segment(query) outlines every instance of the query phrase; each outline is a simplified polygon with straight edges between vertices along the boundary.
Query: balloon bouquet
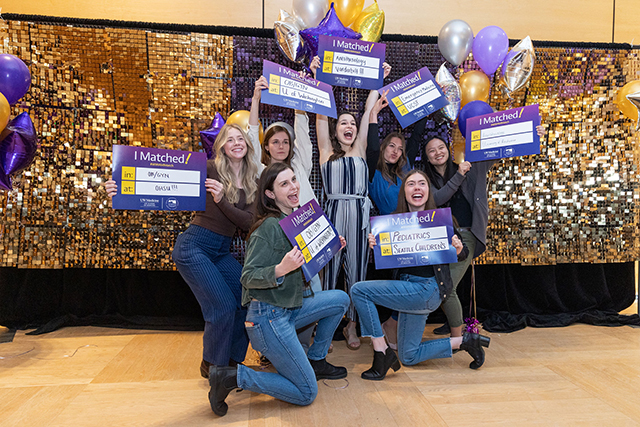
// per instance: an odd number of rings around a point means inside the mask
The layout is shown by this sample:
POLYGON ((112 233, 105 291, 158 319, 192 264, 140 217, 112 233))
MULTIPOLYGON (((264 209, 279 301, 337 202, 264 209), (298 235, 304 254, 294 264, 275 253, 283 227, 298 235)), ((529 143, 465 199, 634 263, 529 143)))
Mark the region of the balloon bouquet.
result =
POLYGON ((385 17, 384 12, 380 10, 376 0, 370 6, 363 10, 364 0, 337 0, 330 4, 328 0, 293 0, 292 14, 280 9, 280 14, 274 25, 275 39, 281 51, 289 60, 308 66, 318 50, 318 36, 324 35, 363 40, 373 42, 378 42, 384 29, 385 17))
POLYGON ((30 165, 35 157, 38 146, 38 140, 34 126, 28 113, 24 112, 10 121, 10 105, 14 104, 25 95, 30 86, 31 76, 28 68, 24 62, 16 56, 8 54, 0 54, 0 189, 12 191, 12 176, 20 172, 30 165))

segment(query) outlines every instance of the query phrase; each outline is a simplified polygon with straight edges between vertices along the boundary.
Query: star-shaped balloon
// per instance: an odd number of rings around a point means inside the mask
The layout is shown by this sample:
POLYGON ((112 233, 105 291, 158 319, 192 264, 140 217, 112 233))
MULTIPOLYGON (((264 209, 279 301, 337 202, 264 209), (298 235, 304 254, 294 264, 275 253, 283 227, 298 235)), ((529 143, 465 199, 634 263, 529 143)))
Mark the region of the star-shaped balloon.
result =
POLYGON ((300 34, 309 47, 311 52, 311 56, 310 60, 318 54, 318 39, 320 35, 324 35, 352 39, 360 39, 362 35, 344 26, 336 14, 333 3, 332 2, 330 9, 317 27, 309 28, 300 31, 300 34))
POLYGON ((435 77, 436 81, 442 89, 445 96, 449 104, 442 108, 441 111, 446 118, 452 122, 456 120, 460 110, 462 93, 459 85, 453 76, 446 67, 444 63, 443 63, 440 68, 435 77))
POLYGON ((222 128, 225 124, 225 120, 218 111, 216 113, 210 127, 204 131, 200 131, 200 135, 203 148, 207 154, 208 159, 211 159, 213 156, 213 147, 217 136, 222 128))
POLYGON ((35 128, 28 113, 23 112, 7 124, 5 129, 0 135, 0 164, 2 165, 3 173, 7 178, 18 173, 30 165, 34 159, 38 148, 38 141, 35 128))
POLYGON ((3 190, 11 191, 12 189, 12 185, 11 178, 7 175, 5 173, 3 168, 1 164, 0 165, 0 189, 5 189, 3 190))
POLYGON ((277 21, 274 22, 274 34, 278 46, 284 55, 290 60, 294 62, 300 62, 310 54, 307 50, 307 45, 300 34, 300 30, 299 25, 295 19, 284 10, 280 10, 280 15, 277 21))
POLYGON ((638 111, 638 118, 637 122, 636 131, 640 130, 640 91, 638 92, 632 93, 626 96, 627 99, 635 106, 638 111))

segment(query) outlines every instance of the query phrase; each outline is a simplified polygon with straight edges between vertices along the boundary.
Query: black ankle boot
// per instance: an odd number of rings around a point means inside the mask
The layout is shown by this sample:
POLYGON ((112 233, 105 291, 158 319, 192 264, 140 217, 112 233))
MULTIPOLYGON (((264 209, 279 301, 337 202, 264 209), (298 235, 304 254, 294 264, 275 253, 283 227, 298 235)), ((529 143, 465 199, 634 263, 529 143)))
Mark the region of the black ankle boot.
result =
POLYGON ((468 352, 473 357, 474 361, 471 362, 469 366, 472 369, 479 369, 483 364, 485 359, 485 355, 483 347, 489 347, 490 339, 491 338, 474 333, 464 333, 460 349, 468 352))
POLYGON ((317 380, 328 379, 341 379, 347 377, 347 369, 343 367, 338 367, 331 364, 327 362, 326 358, 319 360, 309 360, 310 363, 314 371, 317 380))
POLYGON ((211 365, 212 364, 208 362, 203 359, 200 366, 200 372, 202 377, 206 379, 210 378, 209 377, 209 369, 211 365))
POLYGON ((451 333, 450 327, 447 320, 442 326, 438 327, 433 330, 433 333, 437 335, 447 335, 451 333))
POLYGON ((211 408, 216 415, 222 416, 226 415, 229 406, 225 403, 225 399, 232 390, 238 388, 237 381, 237 367, 219 366, 211 365, 209 373, 209 381, 211 388, 209 392, 209 399, 211 408))
POLYGON ((384 379, 389 368, 391 368, 395 371, 399 370, 401 366, 399 361, 394 351, 389 346, 385 353, 376 351, 374 353, 373 363, 371 368, 361 374, 361 378, 368 380, 382 380, 384 379))

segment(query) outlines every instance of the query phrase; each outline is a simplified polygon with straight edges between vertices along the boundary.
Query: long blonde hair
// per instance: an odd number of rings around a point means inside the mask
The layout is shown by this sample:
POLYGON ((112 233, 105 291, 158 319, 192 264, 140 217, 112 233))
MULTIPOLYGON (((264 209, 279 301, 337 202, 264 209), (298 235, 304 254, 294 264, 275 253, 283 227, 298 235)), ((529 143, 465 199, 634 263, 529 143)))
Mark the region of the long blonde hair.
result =
POLYGON ((223 147, 227 141, 229 130, 233 128, 241 132, 247 148, 247 152, 243 159, 242 167, 240 171, 242 186, 246 196, 246 203, 249 204, 254 201, 257 191, 257 179, 258 167, 252 160, 254 156, 254 150, 245 131, 239 126, 235 124, 225 124, 220 131, 215 141, 213 149, 215 156, 215 165, 224 189, 224 195, 230 203, 234 204, 238 202, 240 197, 239 191, 235 184, 235 177, 233 172, 230 167, 230 161, 224 152, 223 147))

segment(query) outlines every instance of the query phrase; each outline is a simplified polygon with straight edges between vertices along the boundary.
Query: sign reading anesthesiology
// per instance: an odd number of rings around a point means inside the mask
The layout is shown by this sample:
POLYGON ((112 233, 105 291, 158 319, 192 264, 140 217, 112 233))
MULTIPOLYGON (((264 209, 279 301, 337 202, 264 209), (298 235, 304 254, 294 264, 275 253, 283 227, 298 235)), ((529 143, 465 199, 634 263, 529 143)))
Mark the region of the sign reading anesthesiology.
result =
POLYGON ((207 158, 205 153, 127 146, 113 145, 113 174, 112 179, 118 183, 118 194, 112 198, 112 205, 114 209, 138 210, 180 210, 201 211, 205 210, 206 198, 206 192, 204 184, 207 168, 207 158))
POLYGON ((431 73, 427 67, 424 67, 419 70, 404 77, 380 89, 380 93, 389 90, 387 97, 390 107, 400 124, 402 128, 406 127, 449 104, 440 87, 435 81, 431 73))
POLYGON ((298 246, 305 258, 305 263, 301 267, 307 281, 311 280, 329 261, 340 249, 341 244, 337 232, 315 200, 312 200, 278 222, 293 246, 298 246))
POLYGON ((535 128, 541 123, 538 104, 533 105, 526 106, 485 115, 469 118, 466 123, 466 139, 465 160, 471 162, 536 154, 540 154, 540 140, 535 128))
POLYGON ((263 64, 263 74, 269 82, 269 88, 262 91, 261 102, 267 104, 306 111, 337 118, 336 107, 333 90, 330 85, 311 78, 301 77, 298 72, 264 59, 263 64))
POLYGON ((374 248, 374 254, 376 269, 402 268, 415 266, 452 263, 457 262, 457 255, 455 247, 449 244, 454 234, 450 208, 440 209, 374 217, 370 218, 372 232, 376 239, 377 244, 374 248))
POLYGON ((383 86, 383 70, 382 65, 385 59, 386 44, 378 43, 320 35, 318 47, 319 56, 322 60, 322 66, 317 70, 316 78, 331 85, 377 90, 383 86))

